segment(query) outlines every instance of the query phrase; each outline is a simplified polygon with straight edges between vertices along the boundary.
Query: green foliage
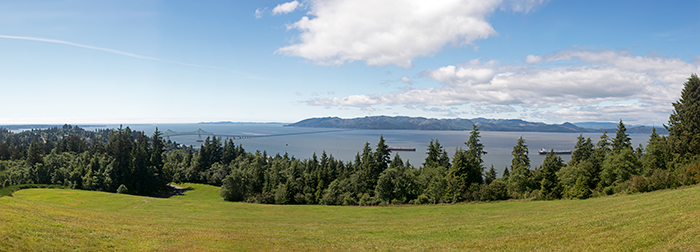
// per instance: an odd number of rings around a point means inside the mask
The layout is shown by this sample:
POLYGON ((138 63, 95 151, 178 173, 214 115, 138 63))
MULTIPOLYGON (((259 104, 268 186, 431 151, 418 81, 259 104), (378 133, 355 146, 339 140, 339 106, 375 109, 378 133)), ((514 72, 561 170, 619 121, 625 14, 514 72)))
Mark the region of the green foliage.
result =
POLYGON ((450 163, 448 155, 437 139, 430 141, 427 152, 428 156, 426 158, 424 164, 423 162, 423 167, 434 166, 442 167, 446 169, 450 167, 450 163))
POLYGON ((128 193, 128 188, 123 184, 121 184, 118 188, 116 192, 119 194, 124 194, 128 193))
POLYGON ((614 153, 606 158, 603 164, 603 169, 601 172, 600 177, 601 183, 605 186, 618 184, 628 180, 634 175, 638 175, 639 173, 640 164, 637 157, 630 148, 625 148, 618 153, 614 153))
POLYGON ((674 109, 669 118, 669 123, 667 128, 669 131, 669 142, 673 152, 680 156, 688 155, 692 156, 696 156, 700 155, 700 79, 696 74, 692 74, 684 84, 680 99, 672 104, 674 109))
POLYGON ((549 152, 548 152, 542 165, 539 170, 542 179, 540 182, 540 192, 545 199, 556 199, 561 197, 561 190, 557 175, 564 165, 563 161, 560 157, 556 155, 553 149, 549 152))
POLYGON ((533 183, 531 174, 530 165, 530 161, 528 155, 529 154, 528 147, 521 135, 516 144, 513 148, 512 154, 513 156, 510 175, 508 178, 508 182, 509 190, 511 194, 521 196, 530 189, 533 183))
POLYGON ((632 148, 631 143, 631 139, 627 133, 626 132, 626 128, 622 121, 621 119, 618 125, 615 138, 613 139, 612 146, 612 152, 614 153, 618 153, 625 149, 630 149, 632 148))
POLYGON ((250 185, 250 180, 247 174, 241 170, 235 170, 223 180, 223 183, 220 189, 220 196, 229 201, 242 201, 247 198, 250 185))
POLYGON ((484 178, 484 182, 485 184, 489 184, 497 179, 497 173, 493 165, 491 165, 490 169, 486 172, 484 178))
POLYGON ((565 188, 565 197, 569 198, 586 199, 590 197, 592 193, 588 185, 588 183, 589 183, 587 178, 582 176, 582 177, 577 178, 576 182, 575 182, 574 186, 565 188))

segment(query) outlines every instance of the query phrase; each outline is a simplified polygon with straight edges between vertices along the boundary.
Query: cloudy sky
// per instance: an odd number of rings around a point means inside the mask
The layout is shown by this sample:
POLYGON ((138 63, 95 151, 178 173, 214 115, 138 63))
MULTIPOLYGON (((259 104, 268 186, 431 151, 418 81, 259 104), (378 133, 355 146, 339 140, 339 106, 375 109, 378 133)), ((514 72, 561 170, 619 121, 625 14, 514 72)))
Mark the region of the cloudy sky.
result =
POLYGON ((551 123, 594 121, 657 125, 667 122, 674 101, 678 99, 684 81, 693 73, 700 73, 700 1, 478 0, 414 0, 176 1, 121 0, 117 1, 29 1, 0 1, 0 124, 55 123, 182 123, 208 121, 292 122, 311 117, 337 116, 347 118, 374 115, 398 115, 443 118, 514 118, 551 123))

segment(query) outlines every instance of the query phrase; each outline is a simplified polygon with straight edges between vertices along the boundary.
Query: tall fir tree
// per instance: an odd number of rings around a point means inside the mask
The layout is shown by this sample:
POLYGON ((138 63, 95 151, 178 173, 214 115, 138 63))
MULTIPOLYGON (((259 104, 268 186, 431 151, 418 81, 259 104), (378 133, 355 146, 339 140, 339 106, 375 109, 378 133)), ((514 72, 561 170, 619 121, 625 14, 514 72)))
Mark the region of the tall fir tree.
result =
POLYGON ((693 156, 700 155, 700 79, 696 74, 692 74, 684 84, 680 99, 672 104, 674 109, 669 118, 669 123, 666 127, 669 131, 669 142, 674 152, 680 156, 688 155, 693 156))
POLYGON ((529 190, 531 186, 530 176, 531 176, 529 168, 530 168, 530 163, 528 147, 525 141, 521 135, 514 147, 512 152, 513 158, 512 160, 510 176, 508 180, 509 188, 512 193, 517 194, 521 194, 529 190))
POLYGON ((624 149, 630 149, 632 148, 631 143, 631 139, 627 133, 626 132, 626 128, 622 121, 621 119, 618 125, 616 135, 612 143, 612 152, 617 153, 624 149))
POLYGON ((542 179, 540 182, 540 192, 545 198, 550 199, 555 199, 561 197, 561 188, 559 184, 558 178, 556 174, 564 165, 562 158, 556 155, 553 148, 546 156, 540 169, 540 172, 542 179))

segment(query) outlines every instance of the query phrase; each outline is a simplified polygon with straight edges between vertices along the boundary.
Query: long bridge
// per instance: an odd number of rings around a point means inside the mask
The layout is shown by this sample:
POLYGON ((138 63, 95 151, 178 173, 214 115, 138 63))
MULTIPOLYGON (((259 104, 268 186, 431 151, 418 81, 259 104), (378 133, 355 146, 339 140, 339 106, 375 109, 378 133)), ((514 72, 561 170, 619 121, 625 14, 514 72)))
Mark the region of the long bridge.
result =
POLYGON ((283 136, 298 135, 311 134, 322 133, 344 131, 348 131, 345 129, 340 129, 319 131, 307 132, 282 133, 280 134, 258 134, 254 135, 246 134, 216 134, 212 132, 207 132, 200 128, 194 131, 180 132, 176 132, 169 129, 163 132, 163 136, 170 140, 170 136, 176 136, 197 135, 198 137, 197 142, 202 142, 202 135, 208 136, 221 137, 225 137, 234 139, 246 139, 253 138, 270 137, 283 136))

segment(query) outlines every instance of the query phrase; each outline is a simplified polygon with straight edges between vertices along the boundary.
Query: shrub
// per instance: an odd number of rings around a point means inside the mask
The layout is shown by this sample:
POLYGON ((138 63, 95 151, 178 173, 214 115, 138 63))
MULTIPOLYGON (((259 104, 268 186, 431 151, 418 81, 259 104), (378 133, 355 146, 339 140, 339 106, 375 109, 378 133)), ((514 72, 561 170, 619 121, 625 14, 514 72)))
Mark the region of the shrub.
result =
POLYGON ((603 187, 603 191, 606 195, 610 195, 614 194, 614 188, 612 186, 608 186, 604 188, 603 187))
POLYGON ((677 182, 674 174, 664 170, 655 170, 651 176, 647 178, 648 186, 648 190, 650 191, 677 187, 677 182))
POLYGON ((416 202, 418 204, 429 204, 430 202, 430 201, 429 197, 424 194, 422 194, 417 197, 416 202))
POLYGON ((255 197, 255 203, 266 204, 273 204, 275 203, 275 199, 274 195, 270 192, 261 192, 263 193, 256 194, 255 197))
POLYGON ((119 194, 124 194, 128 193, 128 191, 127 187, 123 184, 121 184, 118 188, 116 192, 119 194))
POLYGON ((342 205, 357 205, 357 201, 353 194, 349 193, 345 195, 342 200, 342 205))
POLYGON ((647 180, 643 177, 641 176, 633 176, 631 180, 631 188, 633 192, 647 192, 648 190, 648 184, 647 180))
POLYGON ((695 163, 685 168, 684 172, 688 179, 688 184, 695 184, 699 182, 700 182, 700 163, 695 163))
POLYGON ((235 170, 229 175, 224 178, 220 191, 220 195, 227 201, 242 201, 246 198, 246 194, 248 186, 248 177, 244 172, 239 170, 235 170))

